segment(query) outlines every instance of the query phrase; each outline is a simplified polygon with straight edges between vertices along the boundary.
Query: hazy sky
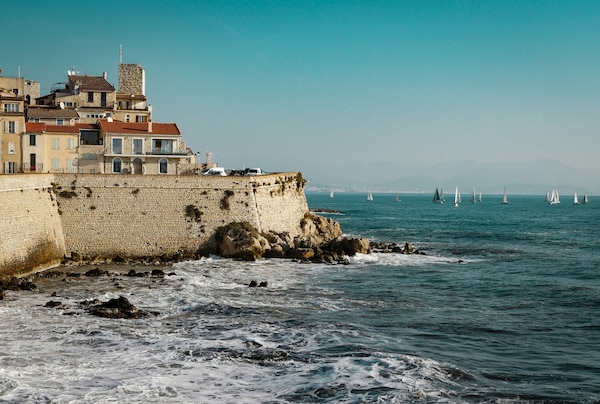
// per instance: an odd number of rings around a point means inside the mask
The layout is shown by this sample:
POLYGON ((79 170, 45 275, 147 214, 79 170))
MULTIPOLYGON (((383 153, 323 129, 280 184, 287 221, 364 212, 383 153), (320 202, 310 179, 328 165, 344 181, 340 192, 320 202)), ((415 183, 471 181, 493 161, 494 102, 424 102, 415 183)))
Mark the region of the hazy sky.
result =
POLYGON ((600 142, 600 1, 305 1, 98 1, 1 1, 3 42, 0 63, 4 76, 21 76, 40 82, 44 95, 55 82, 65 81, 68 68, 96 76, 108 71, 108 80, 116 86, 120 44, 123 48, 123 63, 139 63, 146 71, 146 94, 154 109, 154 122, 176 122, 189 146, 196 152, 212 151, 214 160, 227 167, 260 166, 270 170, 301 170, 311 164, 389 162, 413 164, 448 162, 470 159, 485 162, 523 162, 540 159, 555 159, 574 168, 597 172, 600 142))

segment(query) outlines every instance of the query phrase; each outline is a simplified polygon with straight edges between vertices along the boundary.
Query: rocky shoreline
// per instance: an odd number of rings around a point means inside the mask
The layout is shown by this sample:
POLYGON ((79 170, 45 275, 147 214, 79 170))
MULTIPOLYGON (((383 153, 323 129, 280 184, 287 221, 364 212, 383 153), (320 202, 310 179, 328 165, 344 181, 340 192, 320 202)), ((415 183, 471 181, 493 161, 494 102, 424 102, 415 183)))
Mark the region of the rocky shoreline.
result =
MULTIPOLYGON (((132 258, 118 256, 86 257, 73 253, 62 262, 61 269, 46 270, 23 278, 14 277, 0 278, 0 301, 6 298, 6 291, 38 291, 38 283, 43 285, 61 278, 62 282, 70 283, 81 277, 98 278, 114 281, 111 287, 117 290, 122 288, 122 280, 129 278, 147 278, 154 285, 160 284, 165 278, 177 274, 160 269, 170 267, 175 263, 215 255, 225 258, 253 261, 265 258, 289 259, 295 262, 318 263, 333 265, 349 265, 348 257, 358 254, 381 253, 424 254, 407 242, 403 247, 394 243, 374 243, 365 238, 343 238, 339 224, 331 219, 322 217, 308 212, 301 224, 302 234, 293 238, 286 233, 259 233, 254 227, 244 222, 233 223, 219 228, 210 244, 204 246, 194 253, 181 253, 171 256, 142 257, 132 258), (101 270, 98 265, 111 270, 101 270), (142 270, 131 269, 140 266, 142 270)), ((110 318, 138 318, 153 314, 140 310, 128 301, 124 296, 104 302, 96 300, 80 302, 76 308, 66 306, 59 300, 54 300, 59 295, 54 291, 45 306, 50 309, 62 309, 67 314, 85 313, 91 315, 110 318)), ((268 282, 251 280, 247 287, 268 287, 268 282)))

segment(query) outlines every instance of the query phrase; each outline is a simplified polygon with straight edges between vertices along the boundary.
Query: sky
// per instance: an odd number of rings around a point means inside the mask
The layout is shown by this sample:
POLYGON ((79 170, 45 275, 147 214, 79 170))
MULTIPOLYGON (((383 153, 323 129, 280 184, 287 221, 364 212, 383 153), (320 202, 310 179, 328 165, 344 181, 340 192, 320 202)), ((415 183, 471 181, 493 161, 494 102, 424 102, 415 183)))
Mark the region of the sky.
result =
MULTIPOLYGON (((504 166, 527 166, 529 162, 543 161, 577 174, 578 186, 600 193, 600 132, 600 1, 457 1, 312 1, 179 1, 20 1, 0 0, 4 33, 0 63, 4 76, 20 76, 41 82, 42 95, 48 93, 52 84, 65 81, 70 68, 93 76, 108 72, 108 81, 117 86, 120 45, 124 63, 138 63, 146 70, 146 92, 156 122, 176 122, 188 146, 203 155, 210 150, 214 161, 227 168, 260 167, 268 171, 308 171, 312 183, 350 183, 362 175, 369 177, 383 164, 405 177, 424 172, 438 179, 445 178, 447 167, 464 162, 465 171, 504 166)), ((551 185, 555 179, 542 176, 535 180, 551 185)))

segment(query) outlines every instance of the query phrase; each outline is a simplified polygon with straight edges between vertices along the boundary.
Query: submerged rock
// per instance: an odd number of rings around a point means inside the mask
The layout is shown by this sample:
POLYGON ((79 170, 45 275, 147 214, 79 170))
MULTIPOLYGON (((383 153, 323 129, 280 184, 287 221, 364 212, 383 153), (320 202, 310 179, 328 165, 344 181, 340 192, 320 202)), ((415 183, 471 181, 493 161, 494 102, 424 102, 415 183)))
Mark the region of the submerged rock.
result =
POLYGON ((112 299, 107 302, 99 303, 101 304, 92 305, 87 308, 87 312, 95 316, 108 318, 129 319, 145 317, 147 314, 139 309, 131 303, 129 301, 125 296, 121 296, 118 298, 112 299))

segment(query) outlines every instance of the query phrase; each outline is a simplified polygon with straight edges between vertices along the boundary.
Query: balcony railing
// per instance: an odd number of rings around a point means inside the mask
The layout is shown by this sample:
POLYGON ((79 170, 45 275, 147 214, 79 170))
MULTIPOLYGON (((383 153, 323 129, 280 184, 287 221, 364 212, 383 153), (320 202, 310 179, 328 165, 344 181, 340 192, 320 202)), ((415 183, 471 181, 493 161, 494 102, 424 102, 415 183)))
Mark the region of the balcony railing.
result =
POLYGON ((172 155, 183 156, 187 155, 187 152, 183 151, 179 151, 161 150, 152 150, 154 151, 144 153, 147 155, 172 155))

